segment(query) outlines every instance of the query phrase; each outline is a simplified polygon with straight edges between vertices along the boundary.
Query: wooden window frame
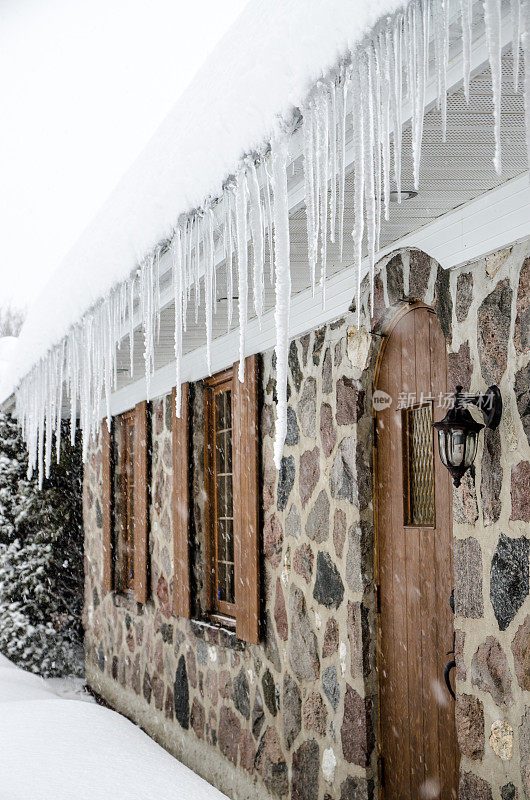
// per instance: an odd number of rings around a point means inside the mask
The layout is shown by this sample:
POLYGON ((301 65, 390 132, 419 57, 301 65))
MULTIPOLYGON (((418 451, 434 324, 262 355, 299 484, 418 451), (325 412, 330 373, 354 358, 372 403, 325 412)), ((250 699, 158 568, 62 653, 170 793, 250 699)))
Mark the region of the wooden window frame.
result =
MULTIPOLYGON (((104 567, 103 572, 103 592, 113 592, 118 595, 124 595, 144 605, 148 595, 148 537, 149 515, 149 483, 148 476, 149 418, 147 401, 136 404, 135 408, 119 416, 129 421, 134 420, 134 431, 133 480, 134 490, 133 503, 134 513, 133 528, 134 544, 131 556, 133 560, 133 580, 118 588, 115 584, 114 551, 113 543, 114 531, 114 478, 113 447, 115 424, 113 419, 110 431, 106 419, 103 421, 102 440, 102 473, 103 532, 104 567)), ((122 490, 129 490, 122 470, 122 490)), ((121 455, 123 460, 127 456, 124 448, 121 455)))

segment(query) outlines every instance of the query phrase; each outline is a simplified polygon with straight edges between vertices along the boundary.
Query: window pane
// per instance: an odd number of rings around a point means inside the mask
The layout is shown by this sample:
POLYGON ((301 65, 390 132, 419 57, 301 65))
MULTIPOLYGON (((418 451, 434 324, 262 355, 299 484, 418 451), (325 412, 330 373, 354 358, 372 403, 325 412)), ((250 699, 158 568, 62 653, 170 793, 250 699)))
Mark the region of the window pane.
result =
POLYGON ((405 489, 405 514, 405 524, 421 526, 433 526, 435 521, 434 508, 433 432, 432 425, 432 407, 430 403, 416 408, 406 409, 405 414, 405 440, 406 454, 404 476, 406 482, 405 489))
POLYGON ((232 453, 231 408, 231 390, 219 391, 215 394, 214 411, 215 451, 214 463, 215 513, 215 525, 216 591, 217 601, 234 604, 235 600, 234 591, 234 553, 233 530, 232 453))
POLYGON ((134 419, 133 414, 126 414, 116 418, 114 423, 113 456, 114 473, 113 477, 114 511, 113 544, 114 572, 115 577, 114 584, 117 591, 124 591, 132 587, 134 574, 134 419))

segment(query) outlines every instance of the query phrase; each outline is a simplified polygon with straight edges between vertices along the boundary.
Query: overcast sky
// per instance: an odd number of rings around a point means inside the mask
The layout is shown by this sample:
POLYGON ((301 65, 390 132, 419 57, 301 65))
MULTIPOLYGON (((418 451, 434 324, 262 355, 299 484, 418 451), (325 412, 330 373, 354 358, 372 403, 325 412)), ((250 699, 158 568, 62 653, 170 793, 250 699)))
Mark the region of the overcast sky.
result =
POLYGON ((31 302, 130 165, 207 56, 245 4, 246 0, 5 0, 0 0, 0 306, 8 302, 21 306, 31 302))

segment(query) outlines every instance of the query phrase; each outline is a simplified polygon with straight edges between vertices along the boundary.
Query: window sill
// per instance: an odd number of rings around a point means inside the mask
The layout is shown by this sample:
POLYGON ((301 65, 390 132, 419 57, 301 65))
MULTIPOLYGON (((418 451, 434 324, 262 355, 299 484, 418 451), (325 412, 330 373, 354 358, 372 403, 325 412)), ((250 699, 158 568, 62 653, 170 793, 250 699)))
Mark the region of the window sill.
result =
POLYGON ((245 647, 245 642, 237 638, 235 630, 235 619, 232 625, 227 617, 210 617, 200 619, 194 619, 190 620, 191 628, 194 635, 208 643, 235 650, 243 651, 245 647))

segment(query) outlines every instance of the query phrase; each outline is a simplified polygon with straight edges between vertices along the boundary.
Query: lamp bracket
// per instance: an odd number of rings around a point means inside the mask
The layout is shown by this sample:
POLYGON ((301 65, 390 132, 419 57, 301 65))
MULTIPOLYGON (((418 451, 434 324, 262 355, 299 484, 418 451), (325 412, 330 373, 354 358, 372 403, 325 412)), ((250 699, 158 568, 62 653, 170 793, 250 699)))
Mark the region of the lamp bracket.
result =
POLYGON ((499 388, 495 385, 491 385, 484 394, 479 394, 473 397, 465 396, 465 402, 472 404, 479 408, 482 413, 485 424, 487 428, 496 429, 500 422, 503 406, 501 394, 499 388))

